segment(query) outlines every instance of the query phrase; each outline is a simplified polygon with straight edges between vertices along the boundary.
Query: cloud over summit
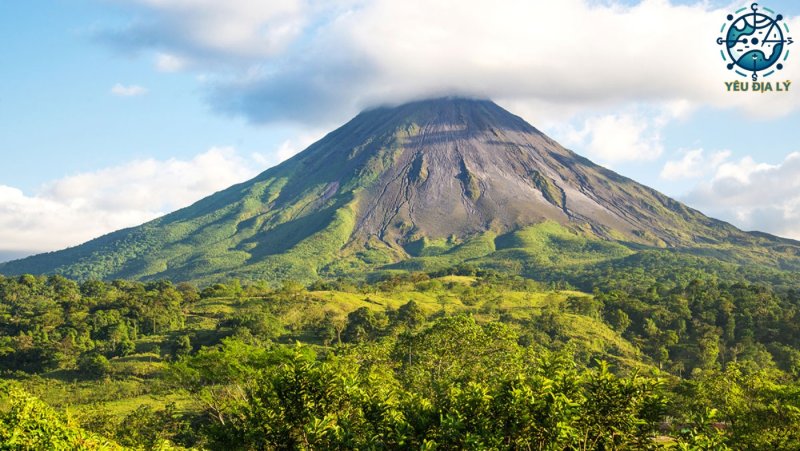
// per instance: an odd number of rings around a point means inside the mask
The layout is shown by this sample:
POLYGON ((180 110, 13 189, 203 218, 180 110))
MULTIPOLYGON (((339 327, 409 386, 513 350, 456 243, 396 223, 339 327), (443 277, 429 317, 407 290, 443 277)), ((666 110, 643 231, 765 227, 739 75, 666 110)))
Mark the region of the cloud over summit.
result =
MULTIPOLYGON (((316 123, 346 118, 357 110, 380 103, 393 103, 444 94, 468 95, 533 104, 541 117, 528 118, 543 120, 569 106, 575 111, 625 104, 630 102, 658 104, 682 101, 719 108, 738 108, 757 116, 783 115, 800 105, 796 94, 780 96, 767 107, 752 96, 730 96, 721 83, 730 76, 718 56, 717 34, 727 12, 702 3, 692 6, 676 5, 666 0, 645 0, 633 6, 613 2, 502 0, 494 2, 463 0, 456 7, 446 0, 389 0, 322 2, 295 0, 284 2, 152 0, 117 0, 121 4, 136 11, 142 19, 121 30, 106 33, 106 39, 116 46, 158 52, 157 63, 164 71, 190 67, 207 75, 208 100, 217 111, 243 116, 256 123, 291 121, 316 123)), ((800 59, 791 59, 786 70, 799 68, 800 59)))

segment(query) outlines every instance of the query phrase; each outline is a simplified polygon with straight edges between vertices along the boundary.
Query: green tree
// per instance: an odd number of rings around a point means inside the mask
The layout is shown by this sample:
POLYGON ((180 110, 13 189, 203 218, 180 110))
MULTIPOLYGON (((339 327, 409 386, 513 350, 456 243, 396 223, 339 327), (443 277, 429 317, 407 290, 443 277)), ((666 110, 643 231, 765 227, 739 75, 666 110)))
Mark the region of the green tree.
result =
POLYGON ((618 308, 611 311, 607 316, 607 321, 611 326, 614 330, 621 334, 625 332, 631 324, 631 320, 628 314, 618 308))
POLYGON ((115 443, 79 428, 69 425, 65 418, 60 415, 40 400, 26 392, 14 386, 6 386, 1 388, 2 394, 2 399, 9 408, 0 410, 0 450, 16 451, 31 450, 121 450, 124 449, 115 443))
POLYGON ((172 347, 172 351, 173 358, 180 358, 190 354, 192 350, 191 341, 189 335, 183 334, 176 337, 172 347))
POLYGON ((112 369, 111 364, 105 356, 95 352, 90 352, 82 355, 78 361, 78 369, 81 373, 94 378, 101 378, 110 374, 112 369))
POLYGON ((375 339, 381 334, 385 325, 385 318, 381 315, 375 313, 367 307, 362 307, 348 314, 347 321, 347 325, 343 331, 341 336, 343 341, 348 342, 362 342, 375 339))
POLYGON ((401 325, 411 330, 414 330, 420 327, 426 320, 426 316, 424 312, 417 302, 411 300, 399 307, 392 320, 393 325, 401 325))

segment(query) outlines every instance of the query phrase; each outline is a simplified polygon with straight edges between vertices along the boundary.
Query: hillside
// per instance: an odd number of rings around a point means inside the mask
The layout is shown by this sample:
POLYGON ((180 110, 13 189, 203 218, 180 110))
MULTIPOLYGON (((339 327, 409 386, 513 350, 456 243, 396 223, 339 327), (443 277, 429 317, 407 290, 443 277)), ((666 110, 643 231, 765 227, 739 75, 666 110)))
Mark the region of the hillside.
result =
POLYGON ((0 273, 59 273, 75 279, 166 279, 206 282, 228 278, 310 281, 319 278, 408 268, 429 270, 470 262, 518 271, 525 267, 549 268, 624 258, 642 249, 670 249, 731 263, 783 269, 800 269, 800 244, 768 235, 742 232, 731 225, 706 216, 658 192, 601 167, 563 147, 521 119, 489 101, 454 98, 442 98, 365 111, 291 159, 246 182, 228 188, 190 206, 140 226, 114 232, 75 247, 2 264, 0 273))

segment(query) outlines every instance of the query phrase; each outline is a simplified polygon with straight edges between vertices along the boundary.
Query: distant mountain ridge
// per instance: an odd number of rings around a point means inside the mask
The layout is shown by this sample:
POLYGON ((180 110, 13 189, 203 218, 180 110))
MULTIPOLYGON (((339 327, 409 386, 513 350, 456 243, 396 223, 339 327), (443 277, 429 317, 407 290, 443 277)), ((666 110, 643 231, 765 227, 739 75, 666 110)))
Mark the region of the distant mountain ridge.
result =
POLYGON ((763 234, 743 232, 727 223, 713 219, 654 190, 597 165, 556 143, 525 121, 488 100, 442 98, 365 111, 292 158, 250 180, 204 198, 190 206, 137 227, 117 231, 72 248, 0 264, 2 274, 57 273, 76 278, 117 278, 209 281, 228 277, 311 280, 317 277, 406 268, 424 269, 472 261, 493 264, 550 256, 554 262, 572 254, 575 261, 624 257, 642 248, 668 248, 712 257, 725 261, 785 269, 800 269, 800 243, 763 234))

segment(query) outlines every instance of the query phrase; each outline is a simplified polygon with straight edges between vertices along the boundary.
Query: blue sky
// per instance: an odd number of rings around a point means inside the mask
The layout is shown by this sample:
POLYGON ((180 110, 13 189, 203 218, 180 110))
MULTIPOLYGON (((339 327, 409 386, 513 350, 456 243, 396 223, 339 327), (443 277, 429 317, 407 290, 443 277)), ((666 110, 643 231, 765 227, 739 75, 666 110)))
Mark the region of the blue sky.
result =
POLYGON ((297 131, 292 129, 248 125, 245 120, 212 113, 204 101, 194 73, 165 73, 154 70, 152 62, 146 55, 124 52, 104 44, 97 35, 101 31, 127 23, 130 19, 126 10, 101 1, 35 1, 0 3, 0 55, 3 82, 0 86, 0 121, 10 126, 0 127, 0 150, 11 157, 0 168, 0 183, 32 191, 47 181, 67 175, 124 163, 134 158, 188 158, 214 145, 234 145, 244 150, 269 152, 297 131), (109 91, 116 83, 144 86, 149 90, 146 95, 129 98, 113 96, 109 91))
MULTIPOLYGON (((0 155, 0 260, 72 245, 115 229, 143 222, 252 176, 293 154, 365 107, 438 95, 457 94, 492 98, 580 154, 741 227, 800 238, 800 143, 800 98, 794 92, 742 96, 725 92, 723 82, 735 79, 720 60, 715 40, 727 13, 749 3, 674 1, 461 1, 457 10, 445 1, 344 0, 339 2, 228 0, 37 0, 0 3, 0 155)), ((800 30, 800 2, 774 0, 760 3, 782 13, 793 28, 800 30)), ((800 48, 779 78, 800 82, 800 48)))

